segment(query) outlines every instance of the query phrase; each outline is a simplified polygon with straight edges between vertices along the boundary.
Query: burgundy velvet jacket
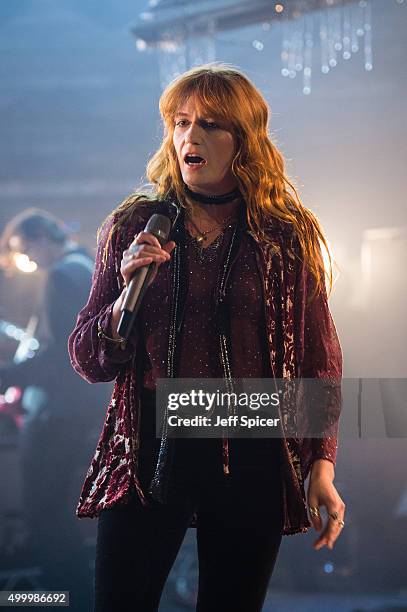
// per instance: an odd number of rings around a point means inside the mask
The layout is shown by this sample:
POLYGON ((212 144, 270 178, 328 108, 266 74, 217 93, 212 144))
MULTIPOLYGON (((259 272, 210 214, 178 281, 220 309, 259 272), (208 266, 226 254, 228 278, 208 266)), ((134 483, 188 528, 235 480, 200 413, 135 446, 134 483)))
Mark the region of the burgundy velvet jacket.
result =
MULTIPOLYGON (((314 460, 321 458, 328 459, 335 465, 336 461, 338 428, 341 398, 338 389, 342 375, 342 350, 329 308, 325 288, 308 304, 309 296, 316 284, 306 265, 301 261, 299 243, 291 225, 271 217, 266 229, 271 242, 267 244, 246 228, 256 247, 256 260, 263 283, 265 299, 264 304, 271 367, 275 378, 319 378, 333 382, 332 402, 328 407, 329 435, 322 438, 283 437, 282 471, 284 506, 284 536, 307 531, 311 525, 308 518, 304 484, 314 460)), ((106 265, 102 262, 102 255, 110 229, 117 218, 117 214, 104 225, 99 239, 91 289, 88 301, 79 313, 75 327, 69 338, 68 344, 72 367, 89 383, 116 380, 108 407, 104 426, 84 482, 76 513, 79 518, 99 516, 100 511, 117 503, 126 503, 133 482, 141 502, 146 505, 148 501, 138 478, 139 423, 140 419, 140 384, 138 355, 143 353, 138 345, 141 335, 135 325, 125 350, 98 335, 98 321, 105 334, 110 335, 110 324, 113 306, 124 286, 120 271, 122 253, 134 239, 134 235, 143 230, 149 217, 156 212, 168 213, 167 206, 163 201, 137 205, 132 216, 113 236, 108 249, 106 265)), ((281 415, 282 424, 288 424, 292 418, 289 403, 281 415)), ((196 514, 189 525, 196 527, 196 514)), ((168 271, 168 283, 171 290, 171 275, 168 271)), ((170 267, 171 261, 161 265, 170 267)))

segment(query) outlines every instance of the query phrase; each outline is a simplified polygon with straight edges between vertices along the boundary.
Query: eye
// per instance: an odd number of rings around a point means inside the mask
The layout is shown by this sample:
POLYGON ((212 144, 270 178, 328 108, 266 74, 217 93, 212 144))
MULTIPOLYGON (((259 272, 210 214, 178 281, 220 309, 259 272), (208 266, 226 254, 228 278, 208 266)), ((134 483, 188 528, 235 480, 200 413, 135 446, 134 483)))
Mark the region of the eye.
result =
POLYGON ((180 120, 175 122, 175 126, 182 127, 186 124, 186 120, 180 120))
POLYGON ((219 129, 220 127, 219 125, 214 122, 209 121, 205 121, 207 122, 204 122, 205 127, 207 127, 209 129, 219 129))

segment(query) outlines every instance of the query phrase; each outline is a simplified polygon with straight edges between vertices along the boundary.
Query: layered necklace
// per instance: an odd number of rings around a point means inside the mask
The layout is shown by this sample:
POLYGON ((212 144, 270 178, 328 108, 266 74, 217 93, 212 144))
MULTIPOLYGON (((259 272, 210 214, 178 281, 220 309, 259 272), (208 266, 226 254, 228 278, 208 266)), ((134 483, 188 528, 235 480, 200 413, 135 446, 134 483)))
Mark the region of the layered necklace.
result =
MULTIPOLYGON (((189 236, 189 240, 192 244, 198 261, 201 263, 204 261, 213 261, 217 256, 217 251, 223 241, 224 235, 227 229, 232 227, 237 220, 235 213, 227 217, 212 227, 204 231, 199 228, 189 215, 188 219, 197 232, 196 236, 189 236), (208 235, 221 228, 221 231, 212 243, 207 246, 204 246, 208 239, 208 235)), ((224 204, 234 200, 240 195, 240 191, 236 189, 226 194, 214 196, 209 196, 194 192, 184 183, 185 192, 193 199, 202 203, 213 204, 224 204)))

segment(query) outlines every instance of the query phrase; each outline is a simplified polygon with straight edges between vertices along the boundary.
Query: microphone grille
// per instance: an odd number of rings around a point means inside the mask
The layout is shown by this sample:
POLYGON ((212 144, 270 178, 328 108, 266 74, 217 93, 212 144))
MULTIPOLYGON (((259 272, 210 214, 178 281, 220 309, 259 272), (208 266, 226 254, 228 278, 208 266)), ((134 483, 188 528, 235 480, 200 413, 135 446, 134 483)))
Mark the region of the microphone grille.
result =
POLYGON ((171 223, 170 219, 166 216, 161 214, 153 214, 148 221, 146 226, 145 231, 151 233, 157 237, 162 244, 167 241, 170 233, 171 227, 171 223))

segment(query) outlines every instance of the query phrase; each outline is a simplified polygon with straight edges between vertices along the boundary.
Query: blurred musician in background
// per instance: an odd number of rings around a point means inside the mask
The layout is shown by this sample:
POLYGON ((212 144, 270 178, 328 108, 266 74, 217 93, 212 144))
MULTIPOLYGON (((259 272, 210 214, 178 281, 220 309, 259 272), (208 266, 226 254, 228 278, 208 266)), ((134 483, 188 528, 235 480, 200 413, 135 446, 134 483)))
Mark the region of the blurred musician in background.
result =
MULTIPOLYGON (((81 480, 78 471, 85 471, 94 442, 91 432, 99 432, 103 416, 101 407, 105 405, 109 390, 104 384, 96 397, 93 387, 91 396, 90 387, 73 372, 67 350, 67 338, 75 323, 77 314, 86 302, 91 284, 93 263, 85 249, 70 239, 69 231, 63 222, 46 211, 30 207, 10 220, 4 229, 0 240, 1 258, 3 270, 12 265, 23 255, 33 266, 45 272, 46 277, 41 316, 45 318, 49 333, 49 341, 41 346, 33 358, 16 363, 11 363, 0 366, 0 393, 12 386, 35 389, 31 396, 38 399, 25 419, 21 441, 24 515, 30 536, 30 549, 34 563, 41 566, 43 573, 41 580, 44 589, 71 590, 71 607, 81 600, 82 609, 89 609, 84 600, 91 591, 89 582, 89 569, 75 512, 75 505, 78 491, 74 490, 76 479, 81 480)), ((33 301, 28 285, 26 301, 33 301)), ((8 320, 13 320, 13 313, 9 313, 8 320)))

